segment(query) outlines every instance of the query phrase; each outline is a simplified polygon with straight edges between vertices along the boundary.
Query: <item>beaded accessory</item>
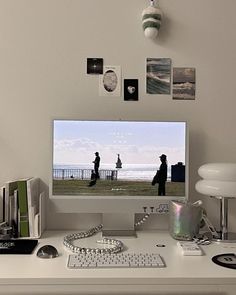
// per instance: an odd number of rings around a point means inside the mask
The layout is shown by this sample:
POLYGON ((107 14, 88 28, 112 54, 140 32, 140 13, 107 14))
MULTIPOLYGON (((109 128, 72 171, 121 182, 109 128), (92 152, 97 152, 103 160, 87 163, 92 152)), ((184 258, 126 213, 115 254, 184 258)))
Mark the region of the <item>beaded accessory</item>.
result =
MULTIPOLYGON (((78 233, 73 233, 68 235, 64 237, 63 242, 64 246, 68 249, 72 251, 74 253, 100 253, 109 254, 121 252, 124 248, 124 244, 119 240, 110 238, 104 238, 101 240, 96 242, 98 243, 111 245, 113 247, 105 248, 87 248, 76 246, 72 243, 76 240, 89 237, 93 235, 102 230, 103 225, 101 224, 87 231, 78 233)), ((149 218, 150 214, 146 214, 143 218, 134 225, 136 227, 141 225, 149 218)))

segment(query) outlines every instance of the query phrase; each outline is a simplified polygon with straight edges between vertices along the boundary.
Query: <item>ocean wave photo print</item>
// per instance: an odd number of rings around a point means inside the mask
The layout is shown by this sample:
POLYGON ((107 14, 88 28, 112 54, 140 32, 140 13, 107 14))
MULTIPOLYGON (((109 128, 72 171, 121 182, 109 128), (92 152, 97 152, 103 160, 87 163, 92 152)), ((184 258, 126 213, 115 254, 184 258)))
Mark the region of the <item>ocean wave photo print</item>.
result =
POLYGON ((149 94, 170 94, 171 74, 171 59, 169 58, 147 58, 146 71, 146 92, 149 94))

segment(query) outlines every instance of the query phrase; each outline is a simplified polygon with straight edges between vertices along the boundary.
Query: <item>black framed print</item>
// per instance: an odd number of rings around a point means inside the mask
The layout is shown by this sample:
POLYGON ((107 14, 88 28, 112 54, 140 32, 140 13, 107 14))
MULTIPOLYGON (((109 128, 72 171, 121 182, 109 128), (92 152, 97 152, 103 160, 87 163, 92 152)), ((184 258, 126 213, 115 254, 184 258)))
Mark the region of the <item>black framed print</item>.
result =
POLYGON ((124 79, 124 100, 127 101, 137 101, 138 99, 138 79, 124 79))
POLYGON ((96 75, 103 74, 103 58, 87 58, 87 74, 94 74, 96 75))

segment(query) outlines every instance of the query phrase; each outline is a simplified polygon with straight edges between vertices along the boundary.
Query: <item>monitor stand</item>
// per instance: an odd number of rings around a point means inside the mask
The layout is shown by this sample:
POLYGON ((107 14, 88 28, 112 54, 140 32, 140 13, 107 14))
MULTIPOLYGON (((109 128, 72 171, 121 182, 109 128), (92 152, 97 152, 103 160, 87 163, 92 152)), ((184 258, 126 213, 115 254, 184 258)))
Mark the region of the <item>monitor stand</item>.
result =
POLYGON ((129 236, 136 237, 136 232, 134 228, 135 217, 133 213, 103 213, 102 222, 103 223, 102 234, 103 237, 116 236, 129 236))

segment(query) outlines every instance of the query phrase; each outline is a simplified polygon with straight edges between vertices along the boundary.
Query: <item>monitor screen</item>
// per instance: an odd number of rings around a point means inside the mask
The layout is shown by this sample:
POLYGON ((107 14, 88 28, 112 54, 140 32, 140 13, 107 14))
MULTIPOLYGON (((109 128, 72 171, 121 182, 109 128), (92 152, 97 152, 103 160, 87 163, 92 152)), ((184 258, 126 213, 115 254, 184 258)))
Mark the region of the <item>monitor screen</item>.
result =
POLYGON ((53 120, 53 160, 52 183, 52 196, 58 195, 67 197, 72 196, 76 196, 86 198, 93 196, 97 198, 102 197, 117 198, 122 197, 135 196, 143 198, 150 196, 158 198, 159 196, 166 197, 186 197, 186 175, 187 155, 186 122, 128 121, 119 120, 115 121, 102 120, 98 121, 84 120, 53 120))

